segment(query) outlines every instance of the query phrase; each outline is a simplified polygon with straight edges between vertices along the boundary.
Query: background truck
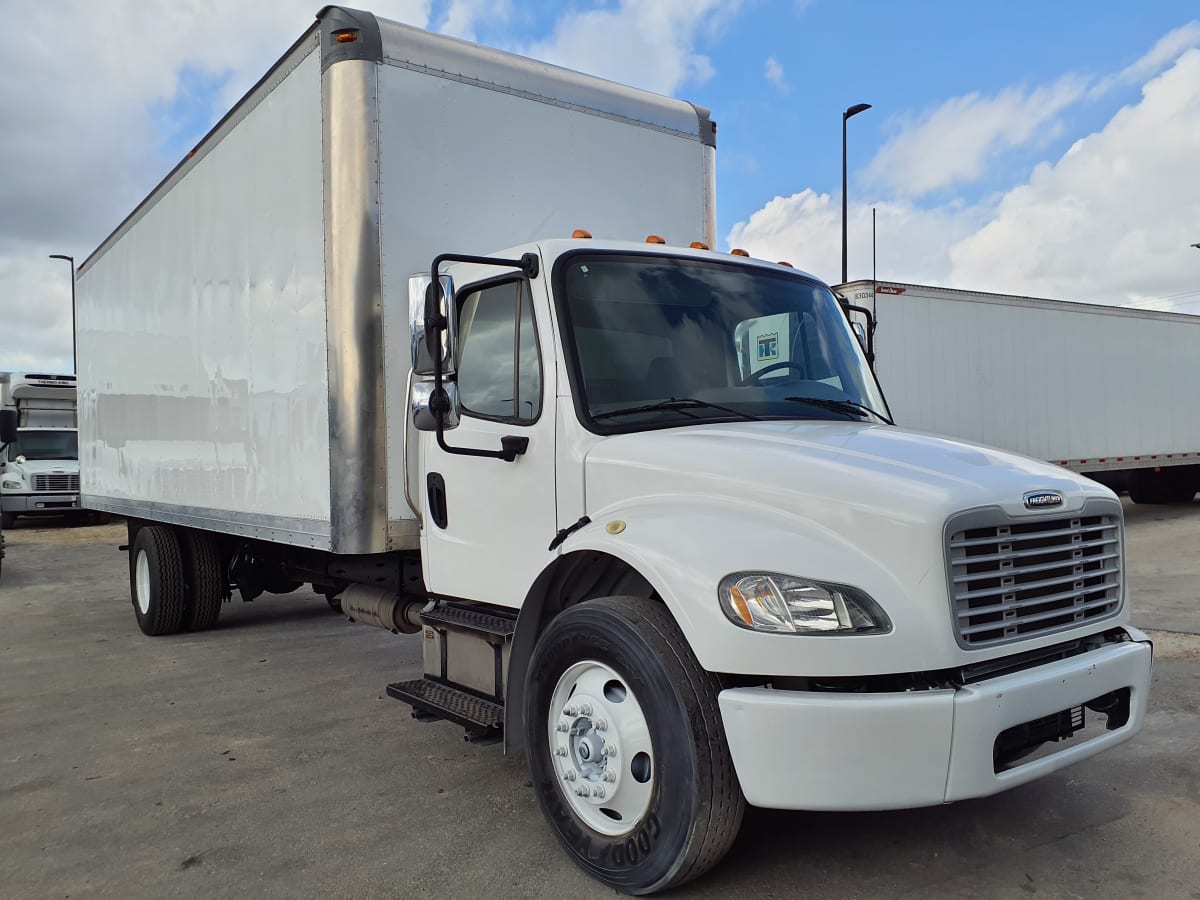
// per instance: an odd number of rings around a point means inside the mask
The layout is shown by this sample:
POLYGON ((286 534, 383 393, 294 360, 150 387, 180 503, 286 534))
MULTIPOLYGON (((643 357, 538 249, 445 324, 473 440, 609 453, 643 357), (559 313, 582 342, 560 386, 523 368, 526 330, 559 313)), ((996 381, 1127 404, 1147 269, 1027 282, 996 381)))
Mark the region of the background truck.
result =
POLYGON ((76 379, 74 375, 23 373, 0 373, 0 408, 15 412, 17 429, 11 440, 0 442, 0 514, 4 527, 11 528, 18 516, 62 515, 80 511, 80 494, 76 402, 76 379))
POLYGON ((875 366, 898 422, 908 427, 999 447, 1050 462, 1128 488, 1133 501, 1144 503, 1190 502, 1200 490, 1200 417, 1189 395, 1190 386, 1200 384, 1200 316, 889 282, 857 281, 835 288, 849 303, 872 310, 877 326, 873 339, 875 366))
POLYGON ((235 588, 244 599, 310 584, 357 622, 420 636, 425 673, 386 687, 421 719, 443 719, 528 756, 534 793, 564 851, 587 873, 622 892, 652 893, 696 877, 721 859, 737 833, 746 803, 788 809, 876 809, 937 804, 996 793, 1128 740, 1143 724, 1152 655, 1144 637, 1129 627, 1120 505, 1105 487, 1056 466, 895 429, 845 312, 827 286, 791 268, 713 251, 715 130, 707 110, 332 6, 79 269, 78 341, 84 504, 128 516, 131 605, 146 635, 210 626, 235 588), (748 335, 766 321, 779 332, 769 365, 751 364, 748 335))

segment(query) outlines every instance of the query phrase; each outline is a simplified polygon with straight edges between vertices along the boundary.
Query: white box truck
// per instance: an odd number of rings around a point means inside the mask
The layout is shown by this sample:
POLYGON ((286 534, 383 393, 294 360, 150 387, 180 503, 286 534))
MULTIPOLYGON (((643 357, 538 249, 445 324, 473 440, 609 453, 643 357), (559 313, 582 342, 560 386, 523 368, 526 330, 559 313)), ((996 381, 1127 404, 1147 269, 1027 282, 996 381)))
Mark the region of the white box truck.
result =
POLYGON ((74 375, 0 372, 0 410, 8 410, 16 429, 0 441, 0 523, 11 529, 19 516, 63 515, 80 512, 80 481, 78 457, 76 399, 76 380, 74 375))
POLYGON ((1200 316, 883 281, 851 282, 834 288, 848 302, 873 313, 875 368, 897 422, 904 426, 1010 450, 1126 487, 1135 503, 1190 503, 1200 489, 1200 412, 1189 390, 1200 382, 1200 316))
POLYGON ((713 251, 715 129, 705 109, 330 6, 312 28, 79 269, 79 346, 84 504, 128 516, 131 601, 141 630, 154 636, 211 625, 234 589, 245 599, 310 584, 359 622, 420 636, 425 674, 386 687, 419 717, 448 720, 528 756, 536 797, 564 851, 588 874, 620 891, 643 894, 678 885, 717 864, 735 838, 746 803, 783 809, 864 810, 933 805, 993 794, 1118 745, 1143 726, 1152 648, 1130 625, 1120 505, 1107 488, 1057 466, 896 429, 843 309, 827 286, 793 268, 713 251), (750 364, 747 336, 761 319, 780 323, 769 365, 750 364))

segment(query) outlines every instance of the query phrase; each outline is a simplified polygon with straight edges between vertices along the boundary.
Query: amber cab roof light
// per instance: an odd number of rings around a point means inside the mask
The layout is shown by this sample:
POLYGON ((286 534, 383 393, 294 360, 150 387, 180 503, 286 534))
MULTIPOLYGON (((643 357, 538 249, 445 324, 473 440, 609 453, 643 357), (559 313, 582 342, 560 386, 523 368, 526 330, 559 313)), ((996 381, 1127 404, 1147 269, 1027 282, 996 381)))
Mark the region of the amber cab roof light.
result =
POLYGON ((571 237, 575 239, 591 239, 592 235, 590 232, 584 229, 575 229, 572 233, 571 237))
POLYGON ((667 244, 664 238, 660 236, 656 235, 648 235, 645 242, 649 244, 667 244))
POLYGON ((690 245, 690 249, 708 250, 712 249, 705 242, 697 241, 693 241, 690 245))
POLYGON ((745 249, 735 248, 730 251, 732 255, 743 257, 749 257, 749 254, 745 249))

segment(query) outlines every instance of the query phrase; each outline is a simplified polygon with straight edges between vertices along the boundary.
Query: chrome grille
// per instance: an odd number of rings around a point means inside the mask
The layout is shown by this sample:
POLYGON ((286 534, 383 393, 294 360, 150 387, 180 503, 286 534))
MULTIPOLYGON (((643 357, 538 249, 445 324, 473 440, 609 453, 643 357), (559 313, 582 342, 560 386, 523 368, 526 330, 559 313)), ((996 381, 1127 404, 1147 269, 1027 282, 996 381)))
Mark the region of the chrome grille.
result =
POLYGON ((33 491, 60 492, 78 492, 80 487, 80 479, 78 474, 33 474, 33 491))
POLYGON ((947 528, 947 556, 952 604, 959 644, 976 647, 1031 638, 1115 614, 1120 607, 1122 566, 1121 517, 1107 502, 1099 512, 1095 502, 1076 515, 1032 519, 1006 519, 1000 511, 968 513, 951 521, 947 528))

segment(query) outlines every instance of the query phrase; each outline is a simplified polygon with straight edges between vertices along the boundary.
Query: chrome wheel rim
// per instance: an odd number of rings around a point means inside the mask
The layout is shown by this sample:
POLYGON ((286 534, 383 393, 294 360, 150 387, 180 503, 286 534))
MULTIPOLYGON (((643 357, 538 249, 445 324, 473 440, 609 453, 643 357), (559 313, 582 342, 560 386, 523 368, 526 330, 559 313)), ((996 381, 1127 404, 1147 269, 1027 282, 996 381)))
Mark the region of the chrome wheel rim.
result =
POLYGON ((135 564, 135 583, 138 608, 143 615, 148 615, 150 604, 150 575, 148 558, 145 550, 139 550, 135 564))

